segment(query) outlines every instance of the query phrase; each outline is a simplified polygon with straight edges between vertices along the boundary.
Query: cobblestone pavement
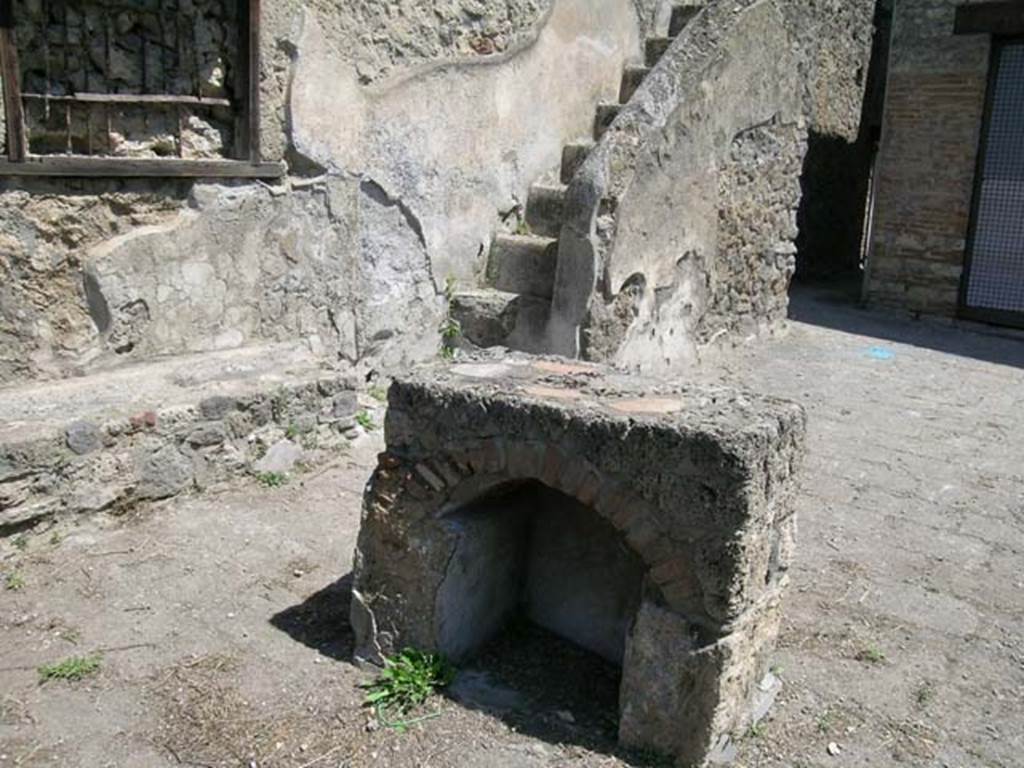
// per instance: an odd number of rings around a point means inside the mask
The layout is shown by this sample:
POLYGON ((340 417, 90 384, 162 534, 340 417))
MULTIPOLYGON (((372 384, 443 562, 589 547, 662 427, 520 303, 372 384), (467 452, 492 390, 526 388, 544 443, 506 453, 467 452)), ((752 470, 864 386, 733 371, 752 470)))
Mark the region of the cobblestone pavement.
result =
POLYGON ((797 294, 792 314, 799 318, 784 338, 740 353, 706 377, 741 381, 756 389, 801 401, 810 414, 809 458, 801 503, 798 556, 777 662, 787 689, 768 722, 744 741, 740 763, 749 766, 905 765, 995 768, 1024 765, 1024 408, 1024 342, 868 312, 835 302, 829 294, 797 294))

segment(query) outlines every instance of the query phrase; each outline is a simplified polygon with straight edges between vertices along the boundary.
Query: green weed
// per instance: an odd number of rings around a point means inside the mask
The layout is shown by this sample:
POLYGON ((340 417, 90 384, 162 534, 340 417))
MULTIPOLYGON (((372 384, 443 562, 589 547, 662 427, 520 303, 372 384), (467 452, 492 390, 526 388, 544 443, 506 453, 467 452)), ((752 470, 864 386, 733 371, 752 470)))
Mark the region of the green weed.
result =
POLYGON ((886 659, 886 655, 882 650, 875 646, 870 646, 863 649, 856 654, 854 658, 858 661, 871 664, 882 664, 886 659))
POLYGON ((439 331, 441 338, 441 345, 440 354, 442 358, 449 360, 454 359, 458 342, 462 335, 462 326, 452 315, 452 308, 457 286, 456 280, 450 276, 446 279, 444 292, 445 300, 445 316, 439 327, 439 331))
POLYGON ((454 678, 455 670, 444 657, 438 654, 425 653, 414 649, 406 649, 396 656, 385 660, 385 667, 376 680, 363 686, 368 692, 363 704, 373 707, 381 724, 402 731, 406 730, 409 725, 434 717, 437 713, 407 721, 404 717, 420 706, 437 691, 449 685, 454 678), (396 720, 390 720, 388 715, 397 716, 396 720))
POLYGON ((368 432, 376 431, 377 426, 373 419, 371 414, 366 410, 361 410, 355 415, 355 419, 358 425, 368 432))
POLYGON ((286 474, 277 472, 264 472, 257 475, 257 481, 265 487, 270 488, 276 488, 281 487, 287 484, 288 478, 286 474))
POLYGON ((22 576, 17 573, 11 573, 6 576, 5 581, 5 588, 10 591, 19 591, 25 588, 25 582, 22 576))
POLYGON ((38 671, 41 683, 55 680, 72 681, 78 681, 97 673, 101 666, 101 658, 97 655, 84 657, 70 657, 54 664, 39 666, 38 671))

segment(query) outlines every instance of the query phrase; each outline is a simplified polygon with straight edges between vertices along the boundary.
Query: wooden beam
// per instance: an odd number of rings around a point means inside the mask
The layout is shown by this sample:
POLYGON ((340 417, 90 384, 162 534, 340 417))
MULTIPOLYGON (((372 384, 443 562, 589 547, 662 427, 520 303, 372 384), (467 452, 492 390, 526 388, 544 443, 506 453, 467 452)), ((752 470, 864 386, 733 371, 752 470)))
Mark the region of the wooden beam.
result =
POLYGON ((14 23, 13 0, 0 0, 0 78, 3 84, 3 97, 7 138, 8 159, 12 162, 21 162, 27 156, 27 140, 20 86, 20 71, 13 27, 14 23))
POLYGON ((986 2, 957 6, 954 30, 957 35, 978 34, 1003 35, 1017 35, 1024 34, 1024 0, 1000 0, 996 2, 986 2))
POLYGON ((0 161, 0 177, 7 176, 109 177, 124 178, 281 178, 285 173, 286 169, 283 163, 253 163, 235 160, 187 160, 172 158, 137 159, 81 156, 34 156, 20 162, 0 161))
POLYGON ((240 136, 241 157, 257 164, 262 160, 260 134, 260 83, 261 61, 260 42, 261 4, 260 0, 239 0, 240 33, 239 68, 243 76, 240 86, 242 102, 240 136))
POLYGON ((180 105, 214 107, 224 107, 229 108, 233 106, 231 100, 219 98, 207 98, 188 95, 80 93, 69 95, 55 95, 35 93, 23 93, 22 98, 26 100, 36 100, 60 102, 106 104, 151 105, 180 105))

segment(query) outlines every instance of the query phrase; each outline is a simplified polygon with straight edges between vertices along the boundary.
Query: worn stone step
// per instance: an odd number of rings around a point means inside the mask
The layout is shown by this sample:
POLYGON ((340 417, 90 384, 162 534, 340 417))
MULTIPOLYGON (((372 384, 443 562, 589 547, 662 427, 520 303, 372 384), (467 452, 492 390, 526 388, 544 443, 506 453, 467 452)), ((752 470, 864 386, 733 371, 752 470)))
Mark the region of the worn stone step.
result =
POLYGON ((603 103, 598 105, 597 110, 594 127, 594 133, 595 139, 599 140, 609 128, 622 109, 623 104, 613 103, 603 103))
POLYGON ((674 41, 674 37, 653 37, 647 39, 645 43, 645 60, 646 66, 654 68, 658 62, 674 41))
POLYGON ((137 503, 157 500, 196 490, 246 474, 287 473, 286 465, 326 458, 358 431, 354 419, 357 409, 356 378, 326 369, 307 347, 294 342, 161 359, 64 380, 37 383, 0 390, 0 537, 47 518, 126 508, 137 503))
POLYGON ((624 70, 620 88, 619 100, 621 104, 625 104, 631 99, 646 77, 651 71, 651 67, 630 66, 624 70))
POLYGON ((670 21, 669 30, 669 37, 676 37, 702 9, 702 6, 692 5, 678 5, 673 8, 670 21))
POLYGON ((544 333, 550 310, 550 302, 542 298, 490 289, 461 291, 452 296, 451 315, 460 324, 462 340, 476 348, 504 347, 521 351, 538 353, 544 351, 544 333))
POLYGON ((559 236, 564 217, 564 209, 567 186, 563 184, 544 184, 538 183, 531 186, 526 211, 526 222, 533 234, 550 237, 555 237, 559 236))
POLYGON ((579 168, 587 158, 595 143, 589 140, 585 140, 568 144, 563 147, 560 175, 560 179, 563 184, 569 184, 579 168))
POLYGON ((488 279, 491 286, 503 291, 528 295, 548 299, 552 297, 557 257, 557 239, 532 235, 502 235, 494 237, 488 267, 488 279))

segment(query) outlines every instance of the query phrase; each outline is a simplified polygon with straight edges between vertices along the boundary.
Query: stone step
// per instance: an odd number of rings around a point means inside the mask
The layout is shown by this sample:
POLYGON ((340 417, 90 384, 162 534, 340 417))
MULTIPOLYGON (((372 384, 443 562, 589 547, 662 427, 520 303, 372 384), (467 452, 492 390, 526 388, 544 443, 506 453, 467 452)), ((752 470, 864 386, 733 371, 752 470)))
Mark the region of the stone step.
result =
POLYGON ((451 303, 451 316, 460 323, 462 340, 475 348, 505 347, 525 352, 539 353, 544 351, 544 334, 550 310, 550 302, 537 297, 495 290, 482 289, 455 293, 451 303))
POLYGON ((560 173, 560 179, 563 184, 569 184, 579 168, 587 158, 595 143, 589 140, 582 140, 584 141, 575 142, 568 144, 563 148, 560 173))
POLYGON ((631 99, 646 77, 651 71, 650 67, 630 66, 624 70, 620 88, 619 100, 621 104, 625 104, 631 99))
POLYGON ((558 237, 564 218, 564 209, 567 186, 563 184, 548 184, 536 183, 530 187, 528 201, 526 209, 526 221, 532 234, 550 237, 558 237))
POLYGON ((646 66, 654 68, 658 62, 674 41, 674 37, 653 37, 647 39, 645 43, 645 60, 646 66))
POLYGON ((600 103, 597 108, 594 129, 594 136, 597 141, 601 138, 611 125, 620 112, 623 105, 618 103, 600 103))
POLYGON ((670 21, 669 30, 669 37, 676 37, 702 9, 702 6, 690 5, 678 5, 673 8, 670 21))
POLYGON ((356 378, 326 368, 303 346, 291 343, 169 358, 63 380, 0 389, 0 537, 48 518, 130 507, 136 503, 163 499, 243 475, 284 471, 275 462, 315 461, 331 455, 359 432, 353 419, 357 411, 356 378))
POLYGON ((510 235, 502 234, 495 237, 491 250, 488 266, 488 280, 491 286, 503 291, 548 299, 552 297, 557 259, 557 239, 532 235, 510 235))

